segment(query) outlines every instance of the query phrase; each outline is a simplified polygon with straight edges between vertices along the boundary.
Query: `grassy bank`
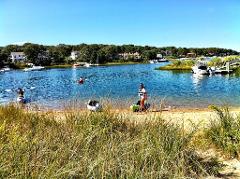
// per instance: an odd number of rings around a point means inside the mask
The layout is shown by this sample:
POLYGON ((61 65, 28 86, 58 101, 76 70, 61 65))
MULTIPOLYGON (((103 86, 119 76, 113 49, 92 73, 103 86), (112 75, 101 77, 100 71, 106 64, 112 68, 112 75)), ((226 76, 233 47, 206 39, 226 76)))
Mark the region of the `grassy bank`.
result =
POLYGON ((64 64, 60 65, 57 65, 45 66, 46 69, 61 68, 70 68, 73 66, 70 64, 64 64))
POLYGON ((81 112, 63 113, 64 121, 55 115, 44 113, 29 113, 13 106, 0 107, 0 178, 106 178, 198 178, 202 176, 217 174, 219 168, 204 161, 195 153, 196 149, 191 143, 192 138, 196 131, 190 132, 185 131, 182 126, 170 124, 159 117, 154 117, 149 120, 138 124, 130 122, 130 117, 124 117, 121 115, 107 111, 99 113, 89 113, 81 112))
POLYGON ((196 63, 192 60, 186 60, 182 61, 178 60, 174 60, 173 62, 172 60, 172 63, 165 66, 162 66, 158 68, 155 69, 158 70, 178 70, 191 71, 192 66, 196 63))

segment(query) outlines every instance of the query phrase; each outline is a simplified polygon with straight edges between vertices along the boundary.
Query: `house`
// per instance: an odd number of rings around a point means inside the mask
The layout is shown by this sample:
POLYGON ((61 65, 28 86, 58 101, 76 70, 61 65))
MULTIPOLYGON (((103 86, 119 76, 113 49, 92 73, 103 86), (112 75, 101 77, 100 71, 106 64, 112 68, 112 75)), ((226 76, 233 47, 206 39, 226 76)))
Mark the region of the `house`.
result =
POLYGON ((187 53, 186 57, 189 58, 196 58, 197 57, 196 53, 187 53))
POLYGON ((139 53, 137 52, 133 52, 135 53, 122 53, 118 54, 118 57, 122 59, 140 59, 141 57, 139 53))
POLYGON ((25 52, 11 52, 10 56, 10 60, 11 59, 13 63, 22 61, 26 59, 26 57, 24 53, 25 52))
POLYGON ((72 51, 71 54, 71 56, 70 56, 72 60, 76 60, 79 56, 80 55, 79 51, 72 51))
POLYGON ((159 53, 156 55, 157 59, 162 59, 163 57, 163 55, 159 53))

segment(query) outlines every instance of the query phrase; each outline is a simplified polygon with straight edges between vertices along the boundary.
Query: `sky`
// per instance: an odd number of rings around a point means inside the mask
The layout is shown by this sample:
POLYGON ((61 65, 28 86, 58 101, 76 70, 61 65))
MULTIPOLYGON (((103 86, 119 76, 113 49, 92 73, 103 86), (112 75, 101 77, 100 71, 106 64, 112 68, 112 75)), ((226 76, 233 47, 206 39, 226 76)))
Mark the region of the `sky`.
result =
POLYGON ((218 47, 234 49, 240 51, 240 0, 0 0, 0 46, 17 43, 20 44, 26 42, 37 43, 46 45, 69 44, 77 44, 84 43, 91 44, 95 43, 120 45, 124 44, 147 45, 161 47, 165 46, 188 47, 218 47))

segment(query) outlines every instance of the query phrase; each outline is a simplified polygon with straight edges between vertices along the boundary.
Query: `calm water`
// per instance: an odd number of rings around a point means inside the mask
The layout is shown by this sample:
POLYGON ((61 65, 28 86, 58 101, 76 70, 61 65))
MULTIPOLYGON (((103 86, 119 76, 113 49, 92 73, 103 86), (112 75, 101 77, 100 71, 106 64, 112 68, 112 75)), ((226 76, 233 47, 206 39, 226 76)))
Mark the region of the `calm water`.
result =
POLYGON ((211 104, 228 104, 232 106, 240 106, 240 78, 233 76, 210 76, 200 77, 194 76, 190 73, 179 73, 167 71, 162 71, 154 70, 154 68, 160 66, 159 64, 140 64, 138 65, 131 65, 104 67, 84 68, 75 70, 70 68, 68 69, 54 69, 31 72, 24 72, 19 70, 4 73, 0 73, 0 104, 4 104, 16 100, 16 89, 21 86, 25 91, 26 97, 31 100, 31 104, 35 104, 46 107, 56 108, 60 108, 69 103, 79 104, 83 105, 90 99, 109 99, 112 101, 117 101, 115 105, 126 104, 135 102, 138 98, 137 94, 139 85, 143 81, 149 94, 149 101, 158 105, 163 98, 167 105, 178 107, 206 107, 211 104), (86 77, 86 81, 82 86, 76 83, 80 76, 86 77))

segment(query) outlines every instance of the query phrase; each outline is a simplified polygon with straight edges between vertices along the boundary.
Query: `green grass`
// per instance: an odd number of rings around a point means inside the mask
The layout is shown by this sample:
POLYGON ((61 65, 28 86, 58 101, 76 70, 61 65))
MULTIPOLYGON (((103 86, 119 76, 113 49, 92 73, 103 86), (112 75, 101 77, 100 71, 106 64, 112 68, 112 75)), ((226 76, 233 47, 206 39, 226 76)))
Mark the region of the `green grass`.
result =
POLYGON ((64 64, 60 65, 57 65, 45 66, 46 69, 61 68, 70 68, 73 66, 70 64, 64 64))
POLYGON ((129 118, 120 116, 108 111, 97 113, 85 113, 81 112, 67 113, 63 113, 65 119, 61 120, 51 115, 25 112, 17 107, 11 106, 0 107, 0 178, 185 178, 189 177, 196 178, 210 174, 217 174, 217 169, 203 162, 196 154, 190 144, 194 132, 187 133, 181 126, 170 124, 161 119, 156 117, 139 124, 131 123, 129 118))
POLYGON ((212 106, 212 109, 215 110, 218 115, 218 118, 212 121, 211 122, 210 126, 205 132, 206 137, 212 141, 215 146, 223 151, 227 156, 239 158, 240 156, 240 116, 234 116, 230 113, 228 108, 227 107, 219 108, 215 106, 212 106))
POLYGON ((190 71, 192 67, 195 63, 195 61, 191 60, 185 60, 181 61, 179 60, 175 60, 173 61, 172 62, 172 63, 165 66, 162 66, 158 68, 155 69, 158 70, 177 70, 190 71))

